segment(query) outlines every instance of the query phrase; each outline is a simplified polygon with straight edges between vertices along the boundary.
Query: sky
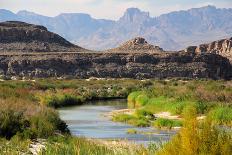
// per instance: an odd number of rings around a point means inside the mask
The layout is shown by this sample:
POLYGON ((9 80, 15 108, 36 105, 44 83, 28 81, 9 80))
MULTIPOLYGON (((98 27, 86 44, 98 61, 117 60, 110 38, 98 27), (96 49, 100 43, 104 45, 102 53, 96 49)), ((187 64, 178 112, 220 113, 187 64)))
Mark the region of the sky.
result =
POLYGON ((0 9, 7 9, 12 11, 16 13, 21 10, 25 10, 48 16, 55 16, 61 13, 89 13, 92 17, 97 18, 113 19, 116 20, 121 16, 122 16, 126 9, 132 7, 136 7, 144 11, 149 11, 151 16, 157 16, 161 14, 166 13, 173 11, 183 10, 200 7, 208 5, 213 5, 219 8, 232 8, 232 0, 0 0, 0 9))

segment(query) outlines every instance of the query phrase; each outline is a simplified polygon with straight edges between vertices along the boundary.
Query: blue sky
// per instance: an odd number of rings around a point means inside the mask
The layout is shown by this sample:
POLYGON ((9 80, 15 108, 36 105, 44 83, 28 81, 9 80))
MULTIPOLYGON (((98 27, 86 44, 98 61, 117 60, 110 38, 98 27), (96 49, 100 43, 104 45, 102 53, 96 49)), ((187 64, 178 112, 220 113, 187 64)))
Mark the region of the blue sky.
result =
POLYGON ((118 19, 122 15, 126 8, 133 7, 137 7, 145 11, 149 11, 152 16, 157 16, 161 14, 179 10, 184 10, 195 7, 199 7, 209 5, 214 5, 220 8, 232 8, 232 0, 0 0, 0 9, 8 9, 14 12, 21 10, 26 10, 49 16, 55 16, 61 13, 87 13, 96 18, 118 19))

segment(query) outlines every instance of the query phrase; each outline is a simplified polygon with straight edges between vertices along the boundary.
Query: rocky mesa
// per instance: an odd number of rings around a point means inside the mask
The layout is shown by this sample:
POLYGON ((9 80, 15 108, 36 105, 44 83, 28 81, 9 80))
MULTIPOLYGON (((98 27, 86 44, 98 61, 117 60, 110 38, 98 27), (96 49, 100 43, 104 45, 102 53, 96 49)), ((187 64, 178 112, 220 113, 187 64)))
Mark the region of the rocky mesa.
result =
POLYGON ((101 52, 88 51, 78 46, 72 44, 65 40, 61 37, 49 31, 44 27, 20 22, 6 22, 4 23, 0 23, 0 43, 1 47, 0 54, 0 75, 7 77, 32 78, 58 77, 65 78, 69 77, 76 78, 88 78, 92 77, 107 78, 135 78, 139 79, 152 78, 164 78, 175 77, 198 78, 225 79, 232 79, 232 68, 228 58, 213 52, 197 52, 190 47, 185 50, 176 52, 167 52, 156 46, 151 45, 143 38, 136 38, 129 41, 117 48, 101 52), (44 50, 44 46, 40 46, 41 44, 45 44, 49 47, 44 50), (34 44, 38 46, 33 46, 34 44))
POLYGON ((225 39, 223 39, 206 44, 202 44, 198 46, 191 46, 186 49, 187 52, 192 52, 200 54, 207 53, 219 54, 220 55, 227 58, 232 62, 232 36, 231 38, 225 39))
POLYGON ((6 52, 28 52, 26 53, 33 52, 57 52, 88 51, 84 49, 69 42, 60 36, 54 33, 50 32, 43 26, 35 25, 17 21, 10 21, 6 22, 0 23, 0 51, 1 53, 6 52))

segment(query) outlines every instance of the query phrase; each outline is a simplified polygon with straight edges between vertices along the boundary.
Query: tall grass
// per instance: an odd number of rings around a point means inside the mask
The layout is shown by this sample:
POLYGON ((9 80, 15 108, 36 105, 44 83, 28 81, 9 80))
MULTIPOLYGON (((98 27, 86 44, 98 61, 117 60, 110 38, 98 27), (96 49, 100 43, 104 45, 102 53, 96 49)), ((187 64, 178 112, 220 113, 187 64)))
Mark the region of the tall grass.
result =
POLYGON ((220 108, 216 108, 211 111, 210 112, 208 115, 208 116, 212 121, 212 123, 220 125, 223 125, 232 126, 232 108, 228 107, 218 107, 220 108))
MULTIPOLYGON (((198 114, 206 114, 213 110, 213 109, 223 107, 227 107, 227 109, 231 109, 232 105, 232 82, 230 81, 195 80, 191 81, 179 81, 174 79, 169 81, 155 81, 154 86, 140 91, 132 92, 128 97, 128 106, 130 107, 139 109, 142 108, 152 113, 156 113, 164 111, 167 111, 173 114, 181 115, 184 108, 190 104, 195 104, 198 114)), ((223 123, 230 124, 227 122, 231 122, 230 112, 228 110, 224 112, 224 116, 220 116, 219 112, 214 112, 217 117, 212 117, 216 122, 220 123, 217 119, 221 119, 223 123)))
POLYGON ((157 155, 184 155, 189 154, 187 155, 206 154, 218 154, 227 155, 231 154, 232 150, 232 133, 227 131, 223 130, 223 128, 218 128, 220 127, 213 125, 212 121, 207 119, 206 121, 199 123, 196 119, 197 111, 195 107, 193 106, 189 106, 185 108, 184 117, 185 118, 183 127, 180 132, 165 145, 164 145, 162 149, 157 152, 157 155))
POLYGON ((121 145, 119 144, 115 145, 109 141, 110 142, 103 142, 96 140, 96 141, 84 139, 84 138, 61 137, 52 137, 51 139, 50 137, 48 144, 47 143, 47 148, 43 153, 43 154, 50 155, 55 155, 53 154, 60 155, 75 155, 104 155, 149 155, 150 153, 148 150, 141 146, 127 145, 121 145))

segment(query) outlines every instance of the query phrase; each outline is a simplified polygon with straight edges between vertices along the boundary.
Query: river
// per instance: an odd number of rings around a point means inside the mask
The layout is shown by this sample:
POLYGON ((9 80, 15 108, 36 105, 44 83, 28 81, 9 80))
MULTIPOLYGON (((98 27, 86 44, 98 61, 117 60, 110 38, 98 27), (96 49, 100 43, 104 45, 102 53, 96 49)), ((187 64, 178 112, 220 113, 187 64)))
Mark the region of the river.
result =
POLYGON ((158 141, 165 141, 169 140, 171 136, 175 134, 175 131, 159 130, 149 127, 143 128, 135 127, 122 123, 114 122, 110 120, 110 118, 104 116, 105 113, 115 110, 123 109, 127 108, 126 100, 112 100, 108 101, 99 101, 89 102, 83 105, 79 106, 66 107, 59 109, 60 116, 62 120, 63 120, 67 123, 72 135, 90 138, 107 139, 121 140, 125 140, 139 144, 143 144, 147 145, 151 142, 158 141), (127 131, 129 129, 134 129, 138 131, 153 133, 151 134, 146 134, 142 133, 138 134, 128 134, 127 131))

